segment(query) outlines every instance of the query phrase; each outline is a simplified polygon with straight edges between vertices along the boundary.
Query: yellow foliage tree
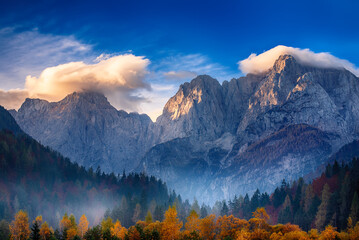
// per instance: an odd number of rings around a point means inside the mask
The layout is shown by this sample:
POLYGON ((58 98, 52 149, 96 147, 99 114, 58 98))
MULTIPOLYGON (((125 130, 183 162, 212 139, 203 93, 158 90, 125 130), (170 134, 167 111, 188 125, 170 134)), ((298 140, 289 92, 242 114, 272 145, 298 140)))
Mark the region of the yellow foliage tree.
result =
POLYGON ((68 216, 66 212, 61 220, 59 226, 60 224, 60 230, 62 231, 66 229, 69 229, 71 226, 71 221, 68 216))
POLYGON ((354 239, 359 239, 359 223, 358 221, 354 228, 352 228, 352 229, 349 233, 348 231, 351 240, 354 239))
POLYGON ((215 215, 212 214, 202 219, 200 223, 199 230, 200 237, 204 239, 213 240, 215 237, 215 215))
POLYGON ((29 238, 30 234, 29 221, 27 213, 21 210, 15 215, 15 220, 9 225, 11 235, 11 239, 16 240, 25 240, 29 238))
POLYGON ((227 237, 229 237, 233 239, 236 237, 236 233, 241 230, 243 229, 247 229, 249 225, 247 221, 245 220, 240 219, 236 218, 232 215, 228 216, 225 215, 218 218, 217 221, 218 237, 219 239, 223 239, 227 237))
POLYGON ((248 230, 243 229, 239 231, 237 231, 236 236, 236 238, 234 239, 239 240, 247 240, 251 239, 251 235, 250 232, 246 231, 248 230))
POLYGON ((171 205, 168 210, 165 213, 165 219, 164 219, 161 231, 161 239, 166 240, 174 240, 179 238, 180 234, 180 229, 182 228, 183 224, 178 218, 177 216, 177 212, 175 206, 171 207, 171 205))
POLYGON ((135 226, 131 226, 128 230, 127 235, 128 239, 131 240, 141 240, 141 236, 140 233, 135 226))
POLYGON ((35 222, 37 222, 40 227, 42 224, 43 219, 41 215, 39 216, 37 216, 34 221, 35 222))
POLYGON ((329 225, 324 229, 326 230, 322 231, 319 237, 319 240, 336 240, 338 236, 339 238, 339 234, 336 230, 336 228, 335 228, 330 225, 329 225))
POLYGON ((310 240, 310 239, 307 233, 303 231, 299 231, 297 230, 295 231, 289 232, 285 234, 284 235, 281 239, 286 240, 310 240))
POLYGON ((86 233, 88 229, 89 223, 85 215, 86 214, 83 214, 80 219, 78 227, 78 231, 81 238, 83 238, 85 233, 86 233))
POLYGON ((72 240, 77 234, 77 229, 73 227, 71 227, 71 228, 67 230, 67 238, 65 239, 69 240, 72 240))
POLYGON ((49 240, 51 236, 52 232, 53 234, 53 229, 50 227, 49 226, 47 222, 45 221, 41 226, 40 231, 40 235, 42 240, 49 240))
POLYGON ((101 223, 102 230, 103 232, 109 230, 110 232, 110 229, 114 226, 112 218, 109 217, 105 220, 104 218, 101 223))
POLYGON ((195 210, 192 210, 187 218, 187 221, 185 225, 185 231, 187 231, 187 234, 192 233, 194 231, 198 233, 199 233, 199 229, 200 223, 201 222, 199 218, 199 216, 195 210))
POLYGON ((268 215, 263 207, 261 208, 257 208, 255 212, 253 212, 253 217, 254 218, 250 219, 250 223, 252 228, 261 228, 268 227, 267 221, 270 219, 269 215, 268 215))
POLYGON ((116 237, 120 239, 124 239, 124 238, 127 233, 127 230, 124 226, 123 228, 119 220, 117 220, 113 227, 110 228, 111 234, 111 235, 116 237))

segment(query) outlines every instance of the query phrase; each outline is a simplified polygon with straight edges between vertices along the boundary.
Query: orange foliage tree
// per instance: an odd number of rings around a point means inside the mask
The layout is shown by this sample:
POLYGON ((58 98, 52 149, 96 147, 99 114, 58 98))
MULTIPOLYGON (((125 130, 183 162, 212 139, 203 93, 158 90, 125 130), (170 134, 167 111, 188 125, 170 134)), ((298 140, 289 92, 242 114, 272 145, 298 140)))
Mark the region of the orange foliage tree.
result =
POLYGON ((187 221, 185 225, 185 230, 186 234, 189 234, 195 231, 195 232, 199 233, 199 229, 200 223, 201 222, 199 218, 199 216, 195 210, 192 210, 187 218, 187 221))
POLYGON ((175 206, 171 207, 171 205, 165 213, 165 218, 162 225, 161 232, 161 239, 166 240, 171 240, 178 239, 180 235, 180 230, 184 224, 178 219, 177 214, 176 208, 175 206))
POLYGON ((60 224, 60 230, 62 231, 70 228, 71 226, 71 221, 68 216, 66 212, 61 220, 59 226, 60 224))
POLYGON ((247 229, 249 226, 248 222, 245 220, 240 219, 236 218, 233 215, 229 216, 224 215, 226 216, 222 216, 217 219, 217 226, 218 234, 217 238, 219 239, 223 239, 227 237, 229 237, 233 239, 235 239, 237 232, 242 230, 243 229, 247 229))
POLYGON ((215 215, 212 214, 204 218, 200 221, 199 232, 200 230, 200 237, 204 239, 213 240, 215 237, 215 227, 216 229, 215 220, 215 215))
POLYGON ((29 221, 27 213, 21 210, 16 214, 15 219, 9 226, 11 235, 11 239, 16 240, 25 240, 29 238, 30 234, 29 221))
POLYGON ((119 220, 117 220, 113 227, 110 228, 111 234, 111 235, 116 237, 120 239, 124 239, 124 238, 127 233, 127 230, 124 226, 123 228, 119 220))
POLYGON ((52 232, 53 234, 53 229, 50 227, 49 226, 47 222, 45 221, 41 226, 40 231, 40 235, 42 240, 49 240, 51 236, 52 232))
POLYGON ((88 229, 89 223, 85 215, 86 214, 83 214, 80 219, 78 227, 78 231, 81 238, 83 238, 85 233, 86 233, 88 229))
POLYGON ((329 225, 324 229, 326 230, 322 231, 319 237, 319 240, 335 240, 339 237, 339 233, 335 230, 337 229, 335 228, 330 225, 329 225))

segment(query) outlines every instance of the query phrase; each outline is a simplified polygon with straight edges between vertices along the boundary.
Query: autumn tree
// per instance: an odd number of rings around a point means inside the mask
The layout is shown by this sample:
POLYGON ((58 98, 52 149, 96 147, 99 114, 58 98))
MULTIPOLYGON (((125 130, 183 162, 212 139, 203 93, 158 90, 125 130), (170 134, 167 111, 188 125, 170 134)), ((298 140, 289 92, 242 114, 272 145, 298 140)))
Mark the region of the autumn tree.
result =
POLYGON ((11 235, 11 239, 16 240, 25 240, 29 238, 30 234, 29 222, 27 213, 21 210, 15 215, 15 220, 11 223, 10 228, 11 235))
POLYGON ((199 216, 195 210, 191 210, 190 214, 189 215, 186 220, 188 221, 185 224, 185 231, 189 234, 193 232, 199 232, 199 228, 200 222, 199 216))
POLYGON ((225 215, 223 216, 218 217, 216 225, 217 230, 219 239, 229 238, 233 239, 236 237, 236 233, 241 230, 243 229, 247 229, 249 226, 248 222, 245 220, 240 219, 236 218, 232 215, 228 216, 225 215))
POLYGON ((45 221, 41 226, 40 231, 40 235, 42 240, 49 240, 53 232, 53 229, 50 227, 49 226, 47 222, 45 221))
POLYGON ((201 220, 199 228, 200 236, 200 237, 204 239, 213 240, 215 237, 215 215, 212 214, 202 219, 201 220))
POLYGON ((67 230, 67 232, 66 239, 68 240, 72 240, 77 234, 77 229, 76 229, 72 227, 71 228, 67 230))
MULTIPOLYGON (((262 208, 257 208, 255 212, 253 212, 253 217, 260 220, 263 223, 267 223, 270 218, 266 211, 264 207, 260 207, 262 208)), ((261 225, 258 227, 261 227, 262 223, 261 225)))
POLYGON ((161 231, 161 239, 166 240, 171 240, 178 239, 180 235, 180 230, 184 224, 178 219, 177 214, 176 207, 171 205, 165 213, 165 219, 164 219, 161 231))
POLYGON ((336 230, 337 229, 329 225, 324 229, 326 230, 322 231, 319 237, 319 240, 336 240, 338 238, 339 234, 336 230))
POLYGON ((150 211, 148 211, 146 217, 145 216, 145 221, 148 225, 149 224, 153 222, 152 215, 150 211))
POLYGON ((35 223, 35 220, 38 224, 38 226, 41 226, 43 221, 43 219, 41 215, 40 215, 36 217, 34 221, 35 223))
POLYGON ((111 217, 106 218, 108 219, 103 219, 101 223, 102 231, 106 231, 111 229, 114 226, 113 221, 111 217))
POLYGON ((124 226, 123 228, 119 220, 117 220, 113 227, 110 228, 111 235, 116 237, 120 239, 124 239, 126 234, 127 234, 127 230, 124 226))
POLYGON ((89 223, 85 215, 86 214, 83 214, 80 219, 78 227, 78 231, 81 238, 83 238, 88 229, 89 223))
POLYGON ((61 231, 65 231, 71 227, 71 221, 68 216, 66 212, 60 222, 60 229, 61 231))

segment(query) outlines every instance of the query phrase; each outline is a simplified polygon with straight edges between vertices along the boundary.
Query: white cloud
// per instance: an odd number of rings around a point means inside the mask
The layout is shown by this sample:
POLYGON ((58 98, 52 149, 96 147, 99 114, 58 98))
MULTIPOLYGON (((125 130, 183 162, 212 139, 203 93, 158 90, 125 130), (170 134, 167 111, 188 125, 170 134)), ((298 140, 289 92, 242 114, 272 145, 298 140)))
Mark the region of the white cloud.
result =
POLYGON ((191 78, 194 78, 198 75, 194 72, 188 71, 170 71, 163 74, 164 75, 166 79, 171 80, 179 80, 191 78))
POLYGON ((137 106, 142 98, 131 95, 138 89, 150 89, 150 85, 144 81, 146 73, 149 60, 142 57, 135 56, 131 54, 126 54, 112 57, 95 64, 90 65, 83 62, 72 62, 52 67, 47 68, 43 70, 39 77, 28 76, 27 75, 24 90, 11 90, 6 92, 2 90, 0 96, 0 103, 6 107, 15 106, 15 100, 22 102, 25 97, 38 98, 45 99, 49 101, 59 101, 67 95, 75 91, 94 91, 104 93, 118 107, 127 110, 137 110, 137 106), (19 91, 23 94, 11 100, 11 96, 19 91))
POLYGON ((1 90, 0 88, 0 105, 1 105, 8 109, 18 109, 21 105, 23 102, 25 98, 29 97, 28 93, 26 90, 20 89, 14 89, 7 91, 1 90))
POLYGON ((238 62, 240 70, 244 73, 260 73, 266 71, 273 66, 274 62, 280 55, 287 54, 292 55, 300 64, 307 65, 322 68, 344 68, 350 71, 357 76, 359 76, 359 69, 353 64, 346 60, 337 58, 329 53, 325 52, 319 53, 315 53, 308 49, 303 49, 290 47, 279 45, 263 53, 258 55, 253 53, 246 59, 238 62))

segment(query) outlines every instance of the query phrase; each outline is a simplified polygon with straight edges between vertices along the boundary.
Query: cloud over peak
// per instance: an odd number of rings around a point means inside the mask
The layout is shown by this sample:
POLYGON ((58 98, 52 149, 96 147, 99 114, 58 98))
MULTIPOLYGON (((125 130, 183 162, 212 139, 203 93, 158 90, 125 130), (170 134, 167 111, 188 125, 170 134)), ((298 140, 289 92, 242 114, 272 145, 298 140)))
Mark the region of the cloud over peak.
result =
POLYGON ((359 69, 353 64, 346 60, 337 58, 329 53, 325 52, 320 53, 316 53, 308 49, 304 49, 289 47, 280 45, 273 48, 258 55, 253 52, 248 58, 238 62, 239 68, 244 74, 251 73, 261 73, 266 71, 271 68, 280 55, 288 54, 293 56, 299 63, 304 65, 322 68, 344 68, 350 71, 357 76, 359 76, 359 69))
POLYGON ((35 77, 30 75, 27 76, 24 89, 18 90, 0 91, 0 104, 4 104, 7 108, 12 107, 18 107, 22 102, 24 97, 39 98, 45 99, 49 101, 59 101, 67 95, 76 91, 93 91, 102 93, 106 95, 115 102, 117 106, 126 109, 135 109, 139 99, 131 95, 135 91, 139 89, 150 89, 150 85, 144 80, 147 73, 147 67, 150 61, 143 57, 130 54, 125 54, 106 58, 94 64, 87 64, 83 62, 72 62, 58 65, 53 67, 45 68, 41 73, 39 77, 35 77), (13 98, 13 102, 8 100, 13 98))

